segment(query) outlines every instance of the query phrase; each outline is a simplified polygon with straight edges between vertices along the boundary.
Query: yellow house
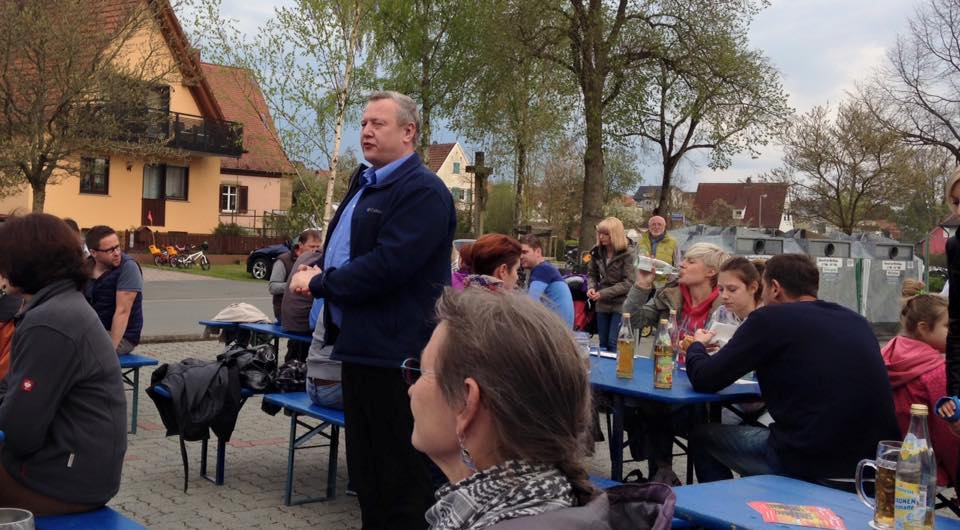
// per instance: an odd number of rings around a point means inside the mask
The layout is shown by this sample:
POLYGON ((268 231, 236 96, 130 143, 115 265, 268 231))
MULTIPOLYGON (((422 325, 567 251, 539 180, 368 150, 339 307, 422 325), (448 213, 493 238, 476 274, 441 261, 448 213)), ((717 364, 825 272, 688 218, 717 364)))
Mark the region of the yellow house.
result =
POLYGON ((438 175, 451 192, 458 209, 469 210, 473 203, 473 194, 474 179, 472 173, 467 172, 467 167, 471 164, 459 143, 448 143, 440 144, 434 143, 429 146, 427 166, 432 171, 438 175))
MULTIPOLYGON (((80 175, 54 174, 55 182, 46 187, 45 211, 58 216, 74 218, 82 228, 105 224, 119 230, 148 226, 160 231, 180 231, 194 233, 210 233, 219 222, 220 178, 221 156, 239 157, 242 153, 242 125, 227 120, 204 74, 198 57, 190 46, 169 2, 153 2, 158 8, 151 11, 156 17, 127 44, 123 60, 135 62, 145 43, 162 43, 148 47, 151 53, 165 53, 164 59, 180 65, 167 79, 167 86, 158 88, 151 100, 152 112, 167 113, 170 142, 166 145, 177 149, 182 157, 149 161, 121 154, 91 153, 76 161, 80 167, 80 175)), ((23 192, 0 200, 0 214, 16 210, 30 211, 32 191, 26 186, 23 192)), ((113 0, 105 3, 91 3, 108 10, 126 7, 140 0, 113 0)))

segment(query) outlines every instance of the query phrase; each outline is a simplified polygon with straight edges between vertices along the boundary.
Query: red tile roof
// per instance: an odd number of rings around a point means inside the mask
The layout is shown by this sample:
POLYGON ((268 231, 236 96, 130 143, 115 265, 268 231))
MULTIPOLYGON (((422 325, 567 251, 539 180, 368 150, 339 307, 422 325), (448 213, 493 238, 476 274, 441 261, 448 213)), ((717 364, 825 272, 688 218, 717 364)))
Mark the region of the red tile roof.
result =
POLYGON ((244 152, 240 159, 221 157, 221 171, 228 173, 239 171, 272 174, 295 173, 294 167, 287 157, 279 141, 276 129, 264 97, 256 81, 250 72, 244 69, 206 63, 202 63, 203 72, 223 110, 226 120, 241 122, 244 128, 243 140, 244 152))
POLYGON ((709 214, 717 200, 722 200, 737 209, 746 209, 743 220, 745 226, 756 226, 761 206, 761 195, 766 195, 762 200, 762 212, 763 218, 761 224, 763 228, 779 228, 783 211, 787 196, 788 186, 784 184, 742 182, 744 183, 699 183, 694 202, 694 207, 699 215, 704 216, 709 214))
POLYGON ((427 159, 427 165, 430 170, 434 172, 438 171, 455 145, 455 143, 446 143, 442 144, 431 144, 429 147, 427 159))

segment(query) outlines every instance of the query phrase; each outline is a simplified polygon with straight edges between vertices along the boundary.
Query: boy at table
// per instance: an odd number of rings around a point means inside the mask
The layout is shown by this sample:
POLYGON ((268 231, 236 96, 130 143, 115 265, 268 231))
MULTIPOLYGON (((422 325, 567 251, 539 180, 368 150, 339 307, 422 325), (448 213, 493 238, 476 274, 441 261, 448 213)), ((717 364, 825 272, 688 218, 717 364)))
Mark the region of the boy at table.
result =
POLYGON ((697 392, 717 392, 754 370, 773 422, 768 429, 763 427, 712 424, 700 425, 693 431, 691 443, 698 481, 705 482, 732 478, 731 469, 741 475, 780 474, 810 480, 852 477, 859 459, 872 457, 880 440, 900 440, 890 385, 876 339, 868 322, 861 315, 836 304, 817 299, 819 271, 809 257, 799 254, 776 255, 767 262, 762 281, 764 306, 752 313, 723 348, 712 357, 705 349, 713 333, 699 329, 687 353, 687 376, 697 392))

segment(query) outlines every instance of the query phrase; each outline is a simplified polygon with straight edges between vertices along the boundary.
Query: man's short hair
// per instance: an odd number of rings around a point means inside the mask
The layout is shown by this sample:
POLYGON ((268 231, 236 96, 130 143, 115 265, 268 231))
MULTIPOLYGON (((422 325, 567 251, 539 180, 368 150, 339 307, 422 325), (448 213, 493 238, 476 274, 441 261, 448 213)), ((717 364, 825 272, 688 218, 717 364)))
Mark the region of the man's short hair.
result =
POLYGON ((314 239, 320 240, 322 243, 322 234, 320 230, 314 229, 305 229, 299 236, 298 240, 298 244, 302 245, 307 243, 309 240, 314 239))
POLYGON ((774 256, 766 262, 763 275, 765 281, 769 286, 775 279, 784 291, 791 297, 810 296, 817 296, 819 284, 819 272, 813 260, 808 255, 792 253, 794 254, 783 254, 774 256))
POLYGON ((98 225, 91 228, 85 235, 85 241, 88 248, 94 250, 100 250, 99 244, 102 239, 108 236, 116 234, 116 231, 110 227, 105 225, 98 225))
POLYGON ((378 91, 371 94, 368 98, 368 102, 389 99, 395 102, 397 106, 397 112, 398 124, 402 126, 412 122, 415 126, 415 138, 420 132, 421 127, 418 107, 415 101, 407 95, 394 91, 378 91))
POLYGON ((525 234, 520 239, 521 244, 524 244, 528 246, 533 250, 540 249, 542 252, 542 245, 540 239, 536 236, 532 234, 525 234))
POLYGON ((75 233, 80 234, 80 229, 78 223, 73 219, 69 217, 67 217, 63 219, 63 220, 75 233))

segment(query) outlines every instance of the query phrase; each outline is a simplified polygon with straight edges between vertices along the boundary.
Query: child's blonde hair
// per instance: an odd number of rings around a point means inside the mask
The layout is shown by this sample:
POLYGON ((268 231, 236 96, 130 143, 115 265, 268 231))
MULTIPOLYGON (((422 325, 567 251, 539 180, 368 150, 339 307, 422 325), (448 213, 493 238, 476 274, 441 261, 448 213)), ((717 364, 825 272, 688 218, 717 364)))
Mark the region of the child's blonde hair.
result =
POLYGON ((925 322, 930 329, 938 322, 947 311, 948 303, 945 298, 935 294, 926 293, 924 289, 924 283, 918 280, 906 279, 903 284, 901 294, 903 298, 900 316, 902 328, 911 336, 915 336, 920 323, 925 322))

